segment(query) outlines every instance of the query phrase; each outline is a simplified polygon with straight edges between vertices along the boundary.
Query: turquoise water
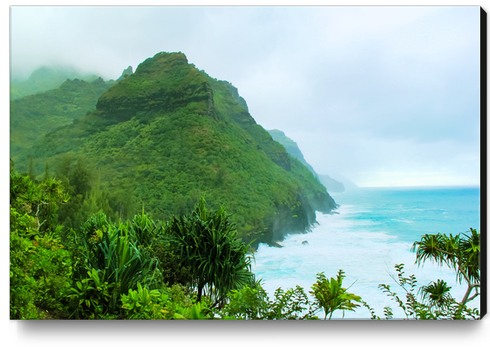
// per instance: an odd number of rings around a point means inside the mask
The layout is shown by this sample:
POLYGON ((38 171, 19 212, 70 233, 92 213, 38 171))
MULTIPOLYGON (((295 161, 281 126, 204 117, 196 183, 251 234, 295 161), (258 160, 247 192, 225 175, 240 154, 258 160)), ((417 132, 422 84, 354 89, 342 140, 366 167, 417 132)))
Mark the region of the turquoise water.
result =
POLYGON ((419 239, 423 235, 427 233, 456 233, 468 231, 470 227, 480 230, 480 188, 360 188, 359 189, 335 195, 334 198, 338 204, 351 206, 356 210, 347 216, 347 220, 354 220, 360 223, 369 222, 370 230, 374 232, 381 231, 397 237, 392 240, 412 242, 419 239))
MULTIPOLYGON (((480 229, 480 188, 466 188, 362 188, 332 195, 337 203, 341 205, 335 214, 329 215, 317 214, 318 225, 309 233, 289 236, 281 244, 285 247, 277 248, 261 244, 255 255, 254 271, 258 277, 263 279, 265 289, 272 294, 277 287, 290 288, 298 284, 308 291, 316 279, 316 274, 323 271, 329 277, 335 277, 339 268, 346 272, 345 285, 352 285, 349 291, 359 295, 373 307, 378 315, 382 315, 383 307, 387 305, 394 309, 395 317, 404 318, 403 312, 397 308, 395 303, 378 289, 378 285, 382 283, 392 285, 398 294, 403 290, 397 286, 391 276, 396 275, 393 265, 404 263, 406 275, 415 274, 420 285, 425 285, 434 280, 444 279, 453 287, 452 292, 456 299, 462 298, 466 288, 456 282, 455 274, 452 270, 429 263, 420 268, 414 265, 415 254, 410 251, 412 244, 425 234, 442 232, 455 234, 468 231, 470 227, 480 229)), ((338 313, 335 318, 366 319, 370 317, 366 308, 360 308, 355 312, 338 313)), ((477 308, 479 304, 476 299, 471 306, 477 308)))

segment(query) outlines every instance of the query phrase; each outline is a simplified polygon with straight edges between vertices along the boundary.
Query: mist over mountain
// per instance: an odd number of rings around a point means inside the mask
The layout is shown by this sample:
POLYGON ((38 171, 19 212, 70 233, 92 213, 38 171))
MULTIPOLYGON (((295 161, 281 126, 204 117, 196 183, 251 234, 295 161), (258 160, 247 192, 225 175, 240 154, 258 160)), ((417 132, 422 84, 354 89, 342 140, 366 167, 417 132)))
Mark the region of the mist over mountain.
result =
POLYGON ((87 200, 91 193, 107 196, 99 199, 108 215, 123 219, 142 206, 157 219, 165 220, 174 215, 184 214, 193 209, 201 195, 213 209, 223 204, 233 216, 240 235, 245 241, 266 242, 280 241, 288 233, 307 231, 315 221, 315 211, 329 213, 337 206, 324 187, 302 163, 287 153, 250 115, 245 101, 231 83, 214 79, 188 62, 184 54, 161 52, 140 64, 133 74, 123 73, 124 78, 101 94, 93 111, 39 138, 30 149, 18 158, 17 167, 41 172, 46 165, 61 177, 77 167, 80 172, 93 173, 88 185, 98 190, 93 193, 87 188, 79 199, 80 211, 90 212, 101 208, 95 202, 90 206, 87 200))
POLYGON ((345 191, 344 184, 334 179, 327 175, 317 174, 311 165, 307 163, 297 143, 285 135, 283 131, 275 129, 267 131, 272 135, 273 139, 283 145, 288 153, 297 159, 310 170, 315 177, 326 187, 328 191, 333 192, 341 192, 345 191))
POLYGON ((99 78, 96 74, 84 73, 72 67, 62 67, 42 66, 32 72, 27 80, 11 80, 10 87, 10 99, 12 100, 42 92, 57 88, 68 79, 78 79, 91 82, 99 78))
POLYGON ((329 171, 329 175, 319 175, 319 178, 321 182, 323 176, 327 176, 330 178, 342 183, 345 189, 348 190, 357 189, 358 185, 351 180, 346 177, 342 174, 338 172, 335 168, 331 168, 333 169, 329 171))
POLYGON ((332 178, 328 175, 318 174, 317 178, 318 178, 321 183, 326 187, 328 191, 333 192, 344 192, 345 190, 344 184, 332 178))

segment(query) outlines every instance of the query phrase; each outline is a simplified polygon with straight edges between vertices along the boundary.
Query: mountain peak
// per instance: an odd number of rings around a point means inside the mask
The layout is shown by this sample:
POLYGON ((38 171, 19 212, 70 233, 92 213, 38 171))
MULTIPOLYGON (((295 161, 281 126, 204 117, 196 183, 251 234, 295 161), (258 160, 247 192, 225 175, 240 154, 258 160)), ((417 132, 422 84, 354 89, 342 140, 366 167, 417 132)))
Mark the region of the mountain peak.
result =
POLYGON ((123 71, 121 75, 116 81, 118 82, 124 79, 133 74, 133 69, 131 65, 124 70, 123 71))
POLYGON ((138 65, 135 73, 142 74, 147 74, 149 75, 154 74, 169 73, 173 69, 180 66, 187 66, 188 62, 187 58, 184 53, 178 52, 159 52, 152 57, 147 59, 138 65))
POLYGON ((147 59, 138 66, 135 72, 105 92, 100 98, 97 105, 97 110, 102 112, 102 117, 113 119, 119 122, 128 120, 135 116, 137 112, 171 112, 179 108, 187 106, 192 102, 196 113, 214 117, 214 106, 212 89, 193 64, 189 64, 185 55, 181 53, 172 53, 160 52, 153 57, 147 59))

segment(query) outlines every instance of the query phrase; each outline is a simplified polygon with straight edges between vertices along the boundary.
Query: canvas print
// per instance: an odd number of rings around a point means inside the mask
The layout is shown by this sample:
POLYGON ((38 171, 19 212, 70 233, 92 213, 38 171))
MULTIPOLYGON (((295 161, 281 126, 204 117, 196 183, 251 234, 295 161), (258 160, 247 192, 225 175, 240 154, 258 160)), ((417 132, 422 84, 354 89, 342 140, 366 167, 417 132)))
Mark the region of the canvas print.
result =
POLYGON ((11 6, 10 19, 10 320, 479 320, 486 308, 481 303, 480 273, 481 183, 481 7, 471 6, 11 6))

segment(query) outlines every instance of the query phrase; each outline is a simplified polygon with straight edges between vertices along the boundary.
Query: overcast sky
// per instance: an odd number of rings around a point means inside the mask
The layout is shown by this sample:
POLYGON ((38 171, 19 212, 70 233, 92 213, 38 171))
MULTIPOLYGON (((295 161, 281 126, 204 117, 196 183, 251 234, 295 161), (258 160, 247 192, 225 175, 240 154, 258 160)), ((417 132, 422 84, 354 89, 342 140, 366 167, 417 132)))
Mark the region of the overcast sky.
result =
POLYGON ((266 129, 280 129, 297 142, 306 159, 318 173, 333 175, 340 173, 360 186, 452 185, 479 184, 480 148, 479 7, 413 7, 282 7, 11 7, 11 72, 13 77, 26 77, 40 65, 66 64, 101 75, 104 79, 117 78, 129 64, 135 69, 139 63, 161 51, 182 51, 190 61, 213 77, 231 82, 248 103, 250 114, 266 129))

